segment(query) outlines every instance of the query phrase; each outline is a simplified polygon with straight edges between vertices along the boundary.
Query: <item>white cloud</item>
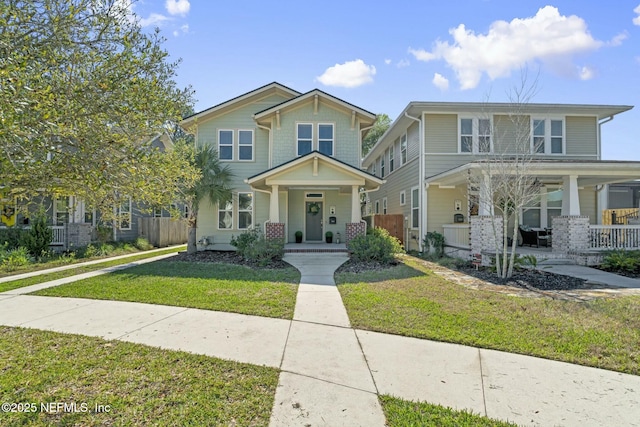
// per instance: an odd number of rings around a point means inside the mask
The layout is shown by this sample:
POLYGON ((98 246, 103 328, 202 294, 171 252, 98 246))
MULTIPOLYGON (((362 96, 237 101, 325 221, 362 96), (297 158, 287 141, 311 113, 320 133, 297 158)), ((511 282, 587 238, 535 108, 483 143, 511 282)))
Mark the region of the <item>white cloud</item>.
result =
POLYGON ((169 20, 169 18, 163 15, 155 13, 151 13, 151 15, 147 18, 141 18, 139 22, 139 23, 141 27, 154 26, 159 26, 165 21, 169 20))
POLYGON ((434 85, 442 91, 444 91, 448 90, 449 86, 449 80, 445 77, 438 73, 435 73, 432 82, 434 85))
POLYGON ((170 15, 175 15, 186 16, 190 9, 190 4, 189 0, 166 0, 165 6, 167 11, 170 15))
POLYGON ((376 73, 376 67, 365 64, 361 59, 352 61, 348 61, 343 64, 337 64, 327 69, 321 76, 317 77, 318 81, 327 86, 335 86, 351 88, 356 87, 373 82, 373 77, 376 73))
POLYGON ((390 65, 392 61, 391 59, 385 59, 384 62, 386 65, 390 65))
POLYGON ((634 9, 634 13, 638 14, 638 16, 637 16, 633 19, 633 23, 636 25, 640 26, 640 5, 639 5, 634 9))
POLYGON ((397 68, 401 68, 408 67, 410 64, 409 60, 403 59, 396 64, 397 68))
POLYGON ((539 61, 550 64, 554 69, 568 69, 571 64, 573 55, 598 49, 604 44, 591 36, 583 19, 575 15, 567 16, 560 15, 556 7, 546 6, 538 10, 535 16, 521 19, 517 18, 510 22, 496 21, 492 23, 487 34, 476 34, 471 30, 467 30, 463 24, 449 31, 453 38, 453 43, 437 41, 431 51, 409 49, 416 59, 423 61, 442 59, 453 69, 462 89, 471 89, 477 87, 484 72, 492 79, 508 76, 512 70, 516 70, 526 66, 530 61, 539 61))
POLYGON ((582 80, 589 80, 595 77, 595 71, 592 67, 584 66, 579 68, 579 78, 582 80))
POLYGON ((173 35, 176 37, 180 36, 182 34, 187 34, 189 30, 189 25, 187 24, 185 24, 181 26, 179 30, 177 29, 173 31, 173 35))
POLYGON ((607 44, 611 46, 618 46, 622 44, 622 42, 628 38, 628 33, 626 32, 622 32, 613 37, 607 44))

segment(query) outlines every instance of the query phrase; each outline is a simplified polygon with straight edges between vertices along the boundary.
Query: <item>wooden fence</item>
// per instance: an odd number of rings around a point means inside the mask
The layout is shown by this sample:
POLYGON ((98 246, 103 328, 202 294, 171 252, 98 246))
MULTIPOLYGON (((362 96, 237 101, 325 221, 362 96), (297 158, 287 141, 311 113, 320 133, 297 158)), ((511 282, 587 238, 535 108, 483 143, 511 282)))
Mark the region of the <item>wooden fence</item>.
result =
POLYGON ((404 247, 404 218, 402 214, 388 214, 386 215, 374 214, 364 218, 370 228, 377 227, 386 229, 389 233, 391 235, 397 238, 404 247))
POLYGON ((639 210, 638 208, 621 208, 617 209, 609 209, 603 210, 602 221, 602 225, 615 225, 613 220, 615 217, 615 224, 627 225, 628 224, 627 220, 632 218, 637 219, 639 210))
POLYGON ((138 219, 139 223, 138 232, 140 237, 144 237, 153 245, 157 247, 163 247, 171 245, 186 243, 188 238, 187 229, 187 225, 185 221, 180 219, 172 219, 168 217, 147 217, 138 219))

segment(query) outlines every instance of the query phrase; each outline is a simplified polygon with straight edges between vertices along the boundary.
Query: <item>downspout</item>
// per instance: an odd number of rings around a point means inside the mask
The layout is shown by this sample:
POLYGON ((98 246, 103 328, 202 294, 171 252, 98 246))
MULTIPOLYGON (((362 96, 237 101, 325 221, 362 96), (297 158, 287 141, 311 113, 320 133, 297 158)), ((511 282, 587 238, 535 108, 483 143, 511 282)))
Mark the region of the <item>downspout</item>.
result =
POLYGON ((268 154, 268 168, 269 170, 272 166, 272 139, 271 128, 261 125, 257 122, 256 121, 256 126, 261 129, 266 130, 267 130, 269 136, 268 139, 268 154))
MULTIPOLYGON (((597 216, 597 223, 602 225, 602 212, 605 205, 608 209, 608 191, 604 192, 601 191, 609 187, 606 185, 601 185, 599 189, 596 185, 597 216)), ((601 131, 602 125, 611 121, 615 118, 612 114, 611 116, 598 122, 597 137, 597 160, 601 160, 601 131)))
POLYGON ((601 129, 602 125, 611 121, 614 119, 614 118, 613 114, 607 118, 603 120, 598 122, 598 126, 597 145, 597 160, 601 160, 601 129))
POLYGON ((418 184, 419 192, 419 206, 420 218, 418 230, 418 248, 421 253, 422 251, 422 239, 427 229, 426 201, 425 198, 426 187, 425 186, 424 155, 425 146, 424 148, 423 131, 423 121, 420 119, 412 116, 405 112, 404 115, 408 118, 419 123, 419 186, 418 184))
MULTIPOLYGON (((271 196, 271 192, 267 190, 264 190, 256 188, 250 185, 250 187, 252 191, 264 193, 269 194, 270 198, 271 196)), ((270 218, 266 220, 263 227, 263 231, 266 236, 266 224, 270 222, 270 218)), ((244 181, 246 184, 248 180, 245 179, 244 181)))

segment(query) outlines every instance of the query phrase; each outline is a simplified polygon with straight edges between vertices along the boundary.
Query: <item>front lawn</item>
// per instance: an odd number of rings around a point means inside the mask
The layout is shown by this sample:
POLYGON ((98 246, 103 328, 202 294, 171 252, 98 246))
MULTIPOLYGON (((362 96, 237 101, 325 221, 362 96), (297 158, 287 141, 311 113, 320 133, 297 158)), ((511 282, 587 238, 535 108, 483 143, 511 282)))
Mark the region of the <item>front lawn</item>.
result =
POLYGON ((405 263, 382 272, 336 273, 336 280, 353 327, 357 328, 524 354, 640 375, 640 296, 600 299, 588 302, 576 302, 515 297, 493 292, 469 289, 447 281, 426 268, 417 258, 405 257, 405 263))
POLYGON ((293 267, 275 270, 267 269, 253 269, 245 266, 213 263, 159 261, 35 292, 34 295, 87 298, 148 303, 205 309, 287 319, 291 319, 293 315, 300 273, 293 267))
POLYGON ((387 420, 387 426, 392 427, 419 426, 424 427, 515 427, 518 425, 507 422, 495 420, 464 410, 460 411, 438 405, 435 405, 424 402, 412 402, 396 398, 391 396, 384 395, 380 397, 380 401, 387 420))
POLYGON ((10 412, 4 406, 0 418, 2 425, 60 426, 137 425, 176 426, 184 425, 268 426, 279 374, 276 369, 233 362, 178 351, 162 350, 142 345, 95 338, 18 328, 0 327, 0 364, 2 368, 2 380, 0 384, 0 403, 14 403, 14 409, 28 412, 10 412))

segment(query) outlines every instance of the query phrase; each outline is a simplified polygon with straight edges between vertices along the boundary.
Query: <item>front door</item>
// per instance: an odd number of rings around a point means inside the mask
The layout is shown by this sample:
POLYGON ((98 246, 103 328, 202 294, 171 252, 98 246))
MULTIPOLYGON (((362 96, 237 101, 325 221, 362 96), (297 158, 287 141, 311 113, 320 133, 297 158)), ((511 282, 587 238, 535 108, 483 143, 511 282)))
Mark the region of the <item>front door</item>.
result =
POLYGON ((305 202, 306 222, 306 241, 322 241, 322 234, 323 202, 310 202, 305 202))

